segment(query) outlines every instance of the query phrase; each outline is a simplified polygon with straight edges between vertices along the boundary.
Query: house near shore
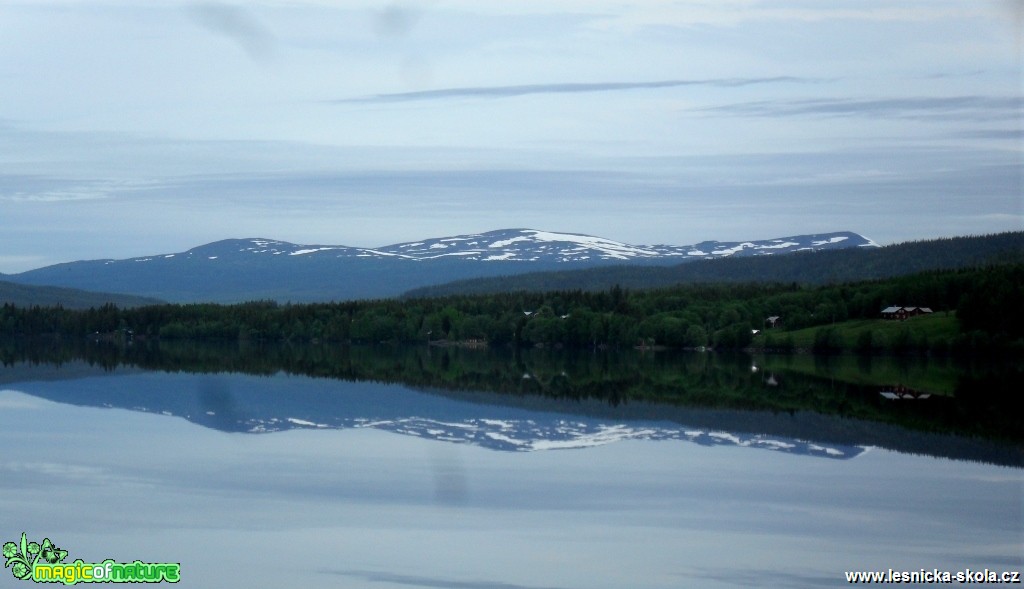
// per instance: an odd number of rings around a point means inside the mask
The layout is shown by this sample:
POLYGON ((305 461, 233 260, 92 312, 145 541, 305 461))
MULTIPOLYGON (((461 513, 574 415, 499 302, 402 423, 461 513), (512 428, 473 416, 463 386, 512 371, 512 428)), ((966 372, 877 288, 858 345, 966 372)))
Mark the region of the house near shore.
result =
POLYGON ((901 306, 889 306, 881 311, 881 315, 883 319, 903 321, 910 317, 926 314, 934 312, 929 307, 901 306))

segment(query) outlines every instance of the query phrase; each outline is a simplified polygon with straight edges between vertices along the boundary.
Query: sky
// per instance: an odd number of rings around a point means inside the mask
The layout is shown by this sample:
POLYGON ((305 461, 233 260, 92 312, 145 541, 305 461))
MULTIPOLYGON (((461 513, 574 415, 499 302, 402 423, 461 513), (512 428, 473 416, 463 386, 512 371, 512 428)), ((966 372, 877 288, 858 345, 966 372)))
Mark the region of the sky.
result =
POLYGON ((0 0, 0 273, 13 273, 65 261, 177 252, 220 239, 262 237, 299 243, 374 247, 419 239, 519 227, 588 234, 635 244, 691 244, 706 240, 742 241, 849 229, 881 243, 1024 229, 1022 197, 1024 0, 552 0, 480 1, 258 0, 242 3, 159 0, 0 0))

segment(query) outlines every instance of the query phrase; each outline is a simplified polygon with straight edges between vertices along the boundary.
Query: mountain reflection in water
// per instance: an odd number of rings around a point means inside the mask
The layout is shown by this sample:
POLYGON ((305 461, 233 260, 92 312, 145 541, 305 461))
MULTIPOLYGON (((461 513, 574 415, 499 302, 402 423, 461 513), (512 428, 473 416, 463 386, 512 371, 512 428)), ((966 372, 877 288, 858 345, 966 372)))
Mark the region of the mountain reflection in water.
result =
POLYGON ((32 386, 11 387, 54 401, 84 406, 123 408, 180 417, 202 426, 228 432, 265 433, 296 429, 372 428, 418 437, 517 452, 588 447, 623 440, 683 440, 706 446, 728 445, 844 460, 875 446, 913 453, 1022 466, 1021 427, 1005 407, 1014 371, 916 361, 832 359, 636 353, 438 349, 402 347, 183 345, 8 345, 2 350, 4 365, 0 383, 35 382, 32 386), (913 403, 893 402, 912 398, 892 391, 914 391, 913 403))

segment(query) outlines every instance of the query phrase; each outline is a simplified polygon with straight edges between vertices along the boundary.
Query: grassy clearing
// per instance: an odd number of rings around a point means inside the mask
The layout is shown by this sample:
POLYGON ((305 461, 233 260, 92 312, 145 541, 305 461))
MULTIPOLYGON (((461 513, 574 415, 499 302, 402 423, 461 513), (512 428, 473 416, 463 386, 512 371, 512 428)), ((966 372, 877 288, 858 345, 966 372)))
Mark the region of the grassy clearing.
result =
POLYGON ((959 333, 959 324, 953 312, 938 312, 930 315, 916 316, 903 321, 896 321, 880 319, 854 320, 791 331, 777 329, 757 334, 753 339, 752 347, 764 348, 769 337, 777 344, 791 337, 794 346, 799 349, 812 349, 818 329, 833 328, 838 339, 837 343, 842 350, 852 351, 856 349, 865 332, 871 332, 872 347, 882 350, 891 349, 901 341, 922 342, 952 342, 959 333))

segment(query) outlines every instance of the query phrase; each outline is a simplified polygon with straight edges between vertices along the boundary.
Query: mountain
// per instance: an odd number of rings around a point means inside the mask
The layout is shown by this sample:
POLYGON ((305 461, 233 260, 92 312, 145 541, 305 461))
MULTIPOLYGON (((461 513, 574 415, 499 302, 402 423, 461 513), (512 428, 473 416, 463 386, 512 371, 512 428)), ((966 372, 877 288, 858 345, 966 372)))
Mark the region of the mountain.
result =
POLYGON ((158 299, 119 294, 87 291, 75 289, 46 286, 31 286, 0 280, 0 304, 13 304, 20 307, 41 306, 61 306, 67 309, 86 309, 110 303, 122 308, 128 308, 159 304, 165 302, 158 299))
POLYGON ((117 260, 111 259, 63 263, 5 277, 12 282, 127 293, 179 302, 235 302, 264 299, 298 302, 394 297, 411 289, 463 279, 521 274, 529 272, 579 269, 613 265, 668 266, 690 261, 734 257, 772 257, 795 252, 878 247, 874 242, 855 233, 847 232, 795 236, 757 241, 733 242, 707 241, 692 245, 633 245, 593 236, 524 229, 507 229, 483 233, 437 238, 373 248, 363 248, 338 245, 308 245, 258 238, 223 240, 180 252, 117 260))
POLYGON ((737 242, 708 241, 686 246, 670 245, 633 245, 593 236, 542 231, 527 229, 507 229, 478 234, 435 239, 389 246, 375 250, 361 250, 421 260, 453 256, 476 261, 504 261, 568 263, 619 262, 635 260, 656 260, 660 263, 677 263, 682 260, 693 259, 769 255, 799 251, 833 249, 861 246, 877 246, 874 242, 855 233, 841 232, 819 235, 805 235, 759 241, 737 242))
POLYGON ((956 237, 903 243, 880 247, 832 248, 828 251, 797 251, 785 256, 730 256, 700 264, 678 264, 662 267, 619 265, 596 268, 535 272, 513 276, 483 277, 418 288, 403 294, 411 298, 439 297, 454 295, 477 295, 521 290, 537 292, 582 290, 589 291, 606 290, 614 286, 633 289, 658 288, 690 283, 761 282, 815 284, 831 284, 890 278, 937 270, 947 270, 1024 262, 1024 232, 1009 232, 993 235, 956 237))

